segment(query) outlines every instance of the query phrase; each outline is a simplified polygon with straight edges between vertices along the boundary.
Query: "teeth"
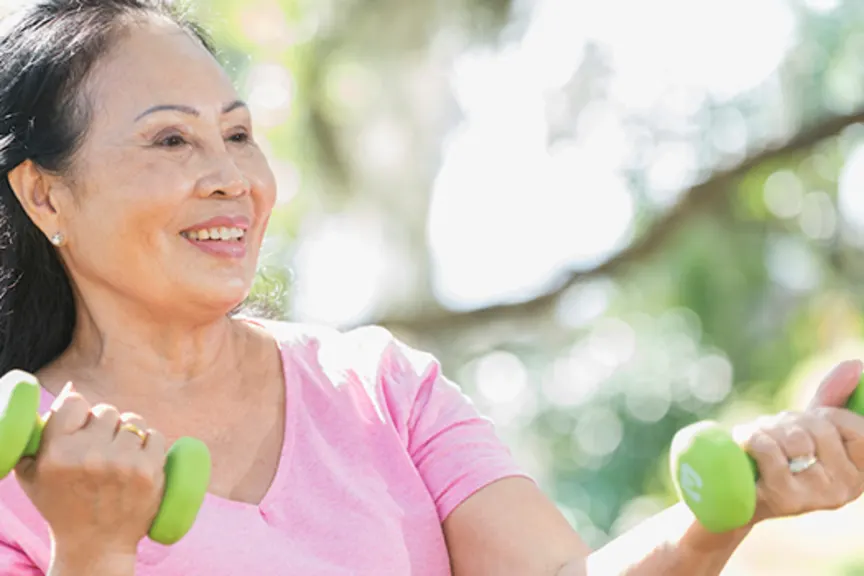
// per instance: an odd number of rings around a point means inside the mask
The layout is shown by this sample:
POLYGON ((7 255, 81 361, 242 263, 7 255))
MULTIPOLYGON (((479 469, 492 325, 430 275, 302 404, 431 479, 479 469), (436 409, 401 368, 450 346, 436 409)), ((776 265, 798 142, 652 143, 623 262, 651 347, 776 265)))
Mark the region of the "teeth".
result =
POLYGON ((182 235, 192 240, 202 241, 207 240, 234 240, 243 238, 244 234, 244 230, 234 227, 215 227, 215 228, 195 230, 182 233, 182 235))

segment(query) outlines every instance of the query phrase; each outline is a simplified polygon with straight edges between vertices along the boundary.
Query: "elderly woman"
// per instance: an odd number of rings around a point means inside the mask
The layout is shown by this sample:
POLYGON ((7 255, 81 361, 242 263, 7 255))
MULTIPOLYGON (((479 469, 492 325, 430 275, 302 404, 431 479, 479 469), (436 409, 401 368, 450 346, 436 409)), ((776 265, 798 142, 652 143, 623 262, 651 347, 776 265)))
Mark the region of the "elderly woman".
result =
MULTIPOLYGON (((200 30, 160 4, 143 0, 44 0, 7 19, 0 35, 0 356, 0 374, 17 367, 37 374, 42 386, 42 409, 50 411, 40 450, 0 484, 0 574, 69 576, 178 575, 460 575, 717 574, 751 526, 717 536, 704 531, 681 506, 672 509, 593 554, 553 505, 513 461, 491 425, 444 375, 435 359, 406 347, 383 330, 368 328, 347 333, 239 318, 231 314, 248 294, 276 192, 274 178, 254 138, 250 116, 200 30), (161 498, 166 445, 185 434, 204 440, 213 455, 212 481, 194 527, 179 543, 165 547, 145 537, 161 498)), ((863 460, 845 448, 864 434, 864 420, 845 410, 826 408, 764 421, 743 440, 761 468, 757 520, 840 506, 861 494, 863 460), (793 475, 789 459, 812 455, 819 458, 810 468, 793 475)), ((862 365, 843 363, 823 388, 828 402, 838 406, 855 385, 862 365)))

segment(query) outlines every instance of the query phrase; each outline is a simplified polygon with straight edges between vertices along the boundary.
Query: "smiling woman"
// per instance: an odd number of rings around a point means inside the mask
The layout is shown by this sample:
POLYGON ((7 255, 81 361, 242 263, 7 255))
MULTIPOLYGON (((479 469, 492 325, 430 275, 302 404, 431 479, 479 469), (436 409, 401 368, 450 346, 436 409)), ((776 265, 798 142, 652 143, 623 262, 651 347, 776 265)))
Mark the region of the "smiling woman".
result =
MULTIPOLYGON (((436 359, 406 346, 374 326, 345 333, 305 325, 259 321, 230 314, 249 294, 263 237, 276 195, 274 177, 253 135, 250 116, 202 33, 155 0, 42 0, 3 22, 0 38, 0 374, 17 368, 36 373, 41 386, 41 411, 49 413, 38 453, 19 462, 15 475, 0 481, 0 574, 70 576, 255 575, 579 575, 588 563, 599 574, 717 574, 750 526, 729 534, 708 534, 679 506, 592 555, 565 519, 515 463, 491 424, 443 373, 436 359), (174 546, 160 546, 146 537, 163 495, 167 443, 183 436, 196 436, 209 446, 213 465, 210 487, 192 530, 174 546)), ((761 469, 759 519, 840 505, 860 494, 862 461, 847 455, 843 442, 862 438, 864 420, 850 413, 824 412, 782 417, 752 429, 749 446, 761 469), (793 476, 789 458, 814 456, 811 467, 793 476)), ((861 364, 846 364, 828 381, 833 394, 858 382, 861 364)))

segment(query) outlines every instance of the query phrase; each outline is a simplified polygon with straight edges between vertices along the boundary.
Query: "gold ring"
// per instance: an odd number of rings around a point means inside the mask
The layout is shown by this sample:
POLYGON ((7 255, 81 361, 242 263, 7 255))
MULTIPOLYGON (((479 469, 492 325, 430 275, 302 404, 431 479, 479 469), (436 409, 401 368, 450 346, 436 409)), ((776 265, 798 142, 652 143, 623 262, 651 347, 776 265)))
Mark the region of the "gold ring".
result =
POLYGON ((142 441, 146 441, 147 437, 147 433, 139 428, 133 424, 127 422, 120 425, 120 430, 128 431, 138 436, 142 441))

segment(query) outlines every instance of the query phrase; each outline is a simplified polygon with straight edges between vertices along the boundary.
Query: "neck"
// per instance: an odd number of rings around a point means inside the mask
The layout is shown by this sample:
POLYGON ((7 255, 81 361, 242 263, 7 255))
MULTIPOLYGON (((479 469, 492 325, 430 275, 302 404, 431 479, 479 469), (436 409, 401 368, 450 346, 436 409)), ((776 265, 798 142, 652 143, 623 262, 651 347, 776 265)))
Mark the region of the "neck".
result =
POLYGON ((80 304, 71 345, 58 361, 64 372, 85 381, 87 390, 98 393, 150 394, 181 389, 210 388, 212 382, 236 371, 239 367, 237 348, 243 345, 245 338, 237 323, 223 314, 205 321, 200 318, 184 318, 178 314, 158 314, 151 309, 145 311, 126 302, 112 304, 102 300, 97 310, 80 304))

